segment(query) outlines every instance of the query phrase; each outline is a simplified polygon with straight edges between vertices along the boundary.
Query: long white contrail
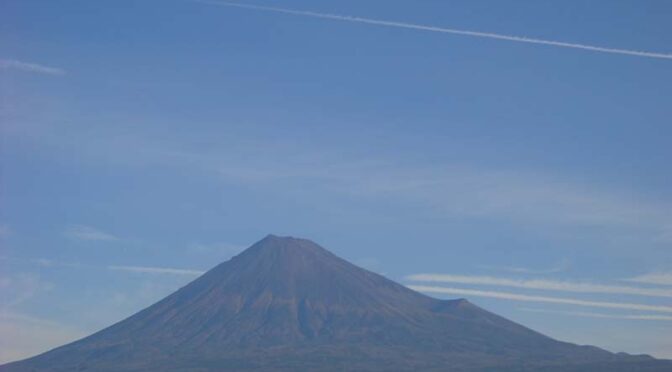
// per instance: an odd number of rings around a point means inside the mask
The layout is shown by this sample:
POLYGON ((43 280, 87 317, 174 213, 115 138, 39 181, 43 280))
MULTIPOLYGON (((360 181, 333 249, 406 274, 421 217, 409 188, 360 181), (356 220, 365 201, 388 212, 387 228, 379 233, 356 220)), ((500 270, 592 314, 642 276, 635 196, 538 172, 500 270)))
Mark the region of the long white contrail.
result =
POLYGON ((401 22, 380 20, 375 19, 314 12, 282 8, 239 3, 223 1, 203 0, 191 0, 201 3, 270 12, 289 14, 299 16, 309 17, 374 25, 427 31, 501 40, 558 47, 578 49, 606 53, 626 55, 642 57, 666 59, 672 59, 672 54, 603 47, 590 45, 532 38, 494 33, 465 30, 430 26, 401 22))

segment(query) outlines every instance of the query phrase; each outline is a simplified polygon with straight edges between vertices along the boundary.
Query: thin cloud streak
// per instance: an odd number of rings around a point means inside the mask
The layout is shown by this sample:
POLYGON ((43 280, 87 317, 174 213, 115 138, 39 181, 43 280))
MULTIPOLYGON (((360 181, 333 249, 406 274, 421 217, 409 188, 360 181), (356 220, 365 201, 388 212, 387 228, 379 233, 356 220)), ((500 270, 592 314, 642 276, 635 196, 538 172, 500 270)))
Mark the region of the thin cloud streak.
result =
POLYGON ((401 28, 451 34, 516 42, 584 50, 596 52, 662 59, 672 59, 672 54, 604 47, 591 45, 533 38, 486 32, 474 31, 430 26, 408 23, 332 14, 290 9, 220 1, 198 0, 191 0, 201 3, 269 12, 288 14, 292 15, 325 19, 374 25, 380 26, 401 28))
POLYGON ((446 287, 427 286, 415 285, 409 285, 408 288, 425 293, 432 293, 469 296, 482 297, 525 302, 536 302, 562 304, 591 307, 648 311, 659 312, 672 313, 672 306, 665 306, 630 303, 607 302, 555 297, 523 295, 515 293, 491 291, 486 291, 446 287))
POLYGON ((53 290, 54 283, 44 280, 39 273, 21 273, 5 277, 0 277, 0 312, 22 305, 37 296, 53 290))
POLYGON ((627 279, 622 279, 625 281, 637 283, 650 284, 672 286, 672 272, 654 272, 627 279))
POLYGON ((672 316, 643 314, 644 315, 631 315, 611 314, 597 313, 591 312, 569 311, 552 310, 529 308, 519 308, 518 310, 529 312, 542 313, 555 314, 568 315, 572 316, 593 318, 616 319, 634 320, 665 321, 672 321, 672 316))
POLYGON ((533 274, 550 274, 557 273, 565 271, 569 268, 569 260, 562 260, 557 264, 551 267, 544 269, 537 269, 522 267, 503 266, 487 265, 479 265, 480 268, 495 270, 505 271, 514 273, 533 274))
POLYGON ((197 270, 156 267, 132 266, 108 266, 108 269, 112 270, 134 272, 138 273, 159 274, 186 275, 195 276, 199 276, 205 273, 205 271, 197 270))
POLYGON ((16 60, 6 59, 0 59, 0 70, 17 70, 27 72, 35 73, 58 76, 59 75, 65 75, 66 71, 60 68, 47 66, 39 64, 20 61, 16 60))
MULTIPOLYGON (((106 268, 110 270, 140 273, 157 274, 164 274, 187 275, 198 276, 203 274, 207 271, 188 269, 184 269, 160 267, 120 265, 109 265, 105 266, 93 265, 71 262, 65 262, 42 258, 36 259, 19 259, 6 257, 6 259, 31 263, 41 267, 55 267, 78 268, 93 269, 97 270, 106 268)), ((15 279, 12 278, 0 277, 0 289, 7 287, 13 287, 21 288, 15 279)), ((38 277, 29 276, 24 274, 19 278, 25 282, 29 283, 31 288, 36 287, 38 277)), ((25 295, 35 290, 20 290, 25 295)), ((50 286, 45 288, 50 290, 50 286)))
POLYGON ((474 276, 443 274, 414 274, 406 277, 407 280, 421 282, 456 283, 464 284, 496 286, 568 292, 585 293, 619 294, 630 295, 660 297, 672 297, 672 290, 667 289, 647 288, 589 283, 565 281, 545 280, 534 279, 529 280, 484 276, 474 276))
POLYGON ((65 234, 68 237, 72 239, 82 240, 103 241, 110 241, 119 240, 119 238, 113 235, 92 227, 83 225, 72 225, 66 229, 65 234))

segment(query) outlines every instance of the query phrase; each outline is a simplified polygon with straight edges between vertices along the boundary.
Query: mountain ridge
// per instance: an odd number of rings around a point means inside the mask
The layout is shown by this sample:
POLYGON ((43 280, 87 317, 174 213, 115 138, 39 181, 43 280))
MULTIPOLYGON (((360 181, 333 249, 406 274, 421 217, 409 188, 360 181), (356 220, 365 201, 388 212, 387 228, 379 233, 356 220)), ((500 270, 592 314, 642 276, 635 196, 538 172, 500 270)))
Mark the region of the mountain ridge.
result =
POLYGON ((464 299, 439 300, 414 291, 382 276, 354 265, 307 239, 269 235, 241 253, 215 267, 162 300, 111 326, 82 339, 28 359, 0 366, 0 371, 153 371, 290 370, 441 370, 449 366, 456 371, 511 371, 540 370, 557 371, 631 370, 656 371, 671 370, 672 364, 649 357, 614 354, 592 346, 581 346, 558 341, 485 310, 464 299))

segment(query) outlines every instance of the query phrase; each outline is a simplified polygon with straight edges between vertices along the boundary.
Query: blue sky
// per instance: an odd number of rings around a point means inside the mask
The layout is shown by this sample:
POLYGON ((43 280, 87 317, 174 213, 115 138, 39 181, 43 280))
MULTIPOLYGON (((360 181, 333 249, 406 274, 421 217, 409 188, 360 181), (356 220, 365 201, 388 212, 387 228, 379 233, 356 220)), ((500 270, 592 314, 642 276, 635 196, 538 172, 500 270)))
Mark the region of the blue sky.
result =
MULTIPOLYGON (((461 297, 556 338, 623 351, 672 358, 672 200, 671 59, 602 52, 286 14, 188 1, 53 1, 7 0, 0 5, 0 118, 2 122, 0 205, 0 362, 28 356, 96 331, 158 300, 269 233, 310 238, 347 259, 439 298, 461 297)), ((667 1, 611 1, 608 5, 587 1, 487 1, 409 0, 319 2, 287 0, 253 4, 415 24, 663 54, 672 53, 672 5, 667 1)))

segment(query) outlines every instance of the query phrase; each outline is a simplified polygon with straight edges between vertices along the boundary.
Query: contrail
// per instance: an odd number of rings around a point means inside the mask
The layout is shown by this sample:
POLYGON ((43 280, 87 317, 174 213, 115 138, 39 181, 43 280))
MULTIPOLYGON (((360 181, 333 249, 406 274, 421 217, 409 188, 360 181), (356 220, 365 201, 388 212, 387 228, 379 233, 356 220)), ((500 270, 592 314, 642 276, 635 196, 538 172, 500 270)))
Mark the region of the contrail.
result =
POLYGON ((672 59, 672 54, 602 47, 590 45, 532 38, 494 33, 455 29, 421 25, 401 22, 380 20, 375 19, 314 12, 274 7, 264 6, 222 1, 202 0, 192 0, 192 1, 201 3, 269 12, 283 13, 292 15, 325 19, 359 23, 381 26, 410 29, 475 37, 502 40, 516 42, 551 46, 585 50, 596 52, 626 55, 642 57, 666 59, 672 59))
POLYGON ((66 72, 62 69, 38 64, 9 59, 0 59, 0 70, 8 70, 12 69, 22 71, 36 73, 51 75, 64 75, 66 72))

